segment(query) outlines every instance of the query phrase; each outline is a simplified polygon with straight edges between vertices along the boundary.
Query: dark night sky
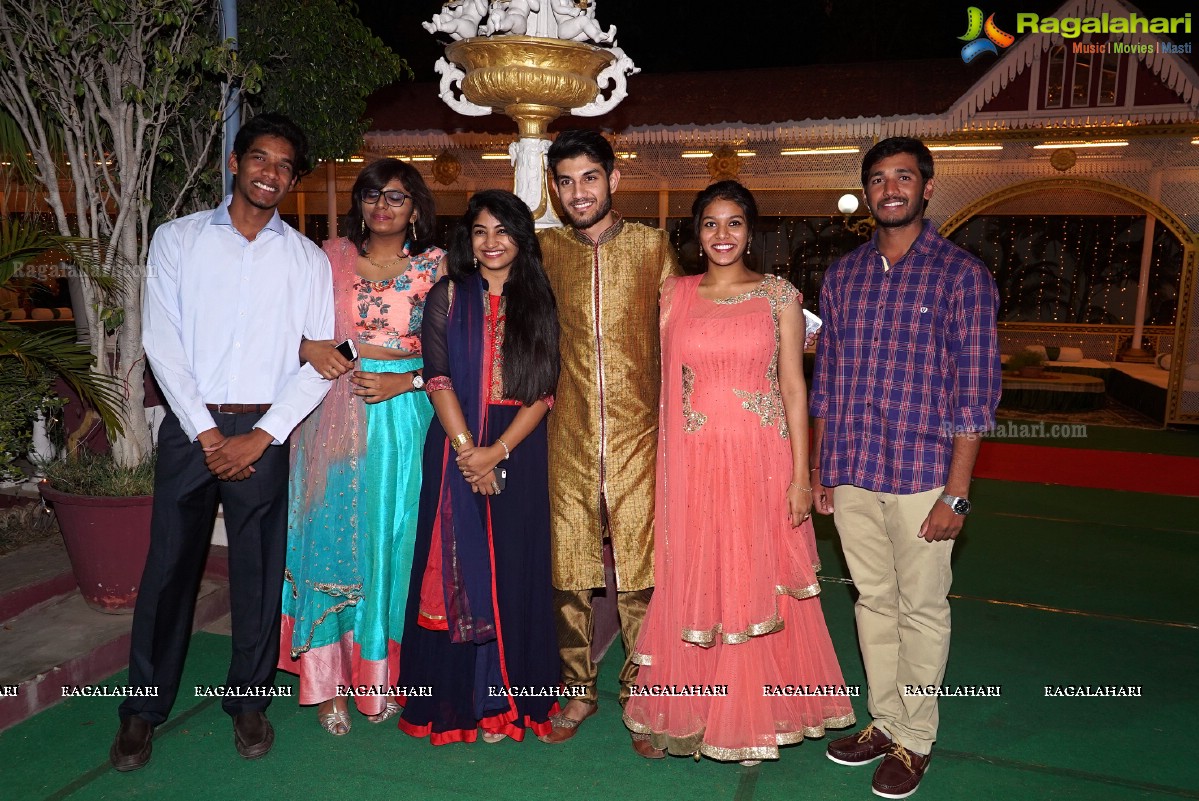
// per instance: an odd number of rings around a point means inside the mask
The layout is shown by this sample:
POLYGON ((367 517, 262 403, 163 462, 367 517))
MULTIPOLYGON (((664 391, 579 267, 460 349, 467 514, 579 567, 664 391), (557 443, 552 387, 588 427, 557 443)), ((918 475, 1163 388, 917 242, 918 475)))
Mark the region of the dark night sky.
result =
MULTIPOLYGON (((597 0, 597 18, 604 28, 616 24, 618 43, 645 72, 702 71, 828 63, 841 63, 958 57, 963 43, 956 38, 966 32, 966 7, 976 5, 988 14, 994 12, 997 25, 1014 35, 1016 11, 1052 15, 1063 3, 1057 0, 935 2, 931 0, 781 0, 753 3, 742 0, 702 0, 663 2, 648 0, 597 0), (761 24, 762 8, 775 8, 775 18, 761 24)), ((432 66, 445 46, 419 26, 441 8, 441 0, 358 0, 361 18, 415 70, 417 80, 436 80, 432 66)), ((1180 43, 1199 38, 1199 6, 1186 0, 1144 0, 1135 4, 1142 16, 1179 16, 1191 10, 1193 34, 1174 37, 1180 43)), ((1191 53, 1190 64, 1199 65, 1198 54, 1191 53)))

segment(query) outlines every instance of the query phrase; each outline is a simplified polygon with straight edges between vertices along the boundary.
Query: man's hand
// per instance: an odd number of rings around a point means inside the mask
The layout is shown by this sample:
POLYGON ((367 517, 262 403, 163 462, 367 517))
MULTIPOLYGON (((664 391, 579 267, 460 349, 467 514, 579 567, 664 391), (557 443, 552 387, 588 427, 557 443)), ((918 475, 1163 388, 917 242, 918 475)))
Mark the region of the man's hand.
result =
POLYGON ((250 433, 228 437, 215 446, 204 448, 207 468, 219 479, 231 481, 247 479, 255 471, 252 466, 263 454, 273 440, 272 436, 261 429, 254 429, 250 433))
POLYGON ((332 340, 302 340, 299 353, 301 363, 309 363, 323 377, 328 380, 333 380, 343 375, 351 370, 353 365, 340 354, 335 347, 336 343, 332 340))
POLYGON ((819 468, 814 468, 810 471, 813 493, 813 509, 818 513, 825 515, 832 514, 834 510, 833 505, 833 489, 825 486, 820 482, 821 474, 819 468))
POLYGON ((955 514, 947 504, 938 499, 934 504, 927 517, 920 527, 918 536, 930 542, 956 538, 963 526, 965 519, 964 515, 955 514))

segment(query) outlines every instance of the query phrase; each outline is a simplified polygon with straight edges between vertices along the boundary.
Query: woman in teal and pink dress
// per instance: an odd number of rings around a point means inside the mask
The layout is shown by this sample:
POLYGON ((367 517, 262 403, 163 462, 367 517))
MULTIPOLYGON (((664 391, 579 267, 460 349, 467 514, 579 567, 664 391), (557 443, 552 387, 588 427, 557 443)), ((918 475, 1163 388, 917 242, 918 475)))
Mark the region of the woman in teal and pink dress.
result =
POLYGON ((641 667, 623 718, 634 735, 648 738, 659 756, 703 754, 713 759, 749 763, 779 757, 779 748, 855 722, 818 598, 818 561, 810 515, 812 496, 808 470, 806 392, 801 366, 805 335, 800 293, 784 279, 751 271, 745 261, 756 216, 753 196, 737 182, 723 181, 700 193, 693 207, 694 225, 708 271, 701 275, 666 279, 661 300, 662 372, 655 522, 655 591, 632 659, 641 667), (819 694, 795 694, 806 684, 819 694))
POLYGON ((436 221, 432 195, 419 173, 407 163, 383 158, 362 169, 352 190, 348 237, 330 240, 323 246, 334 268, 335 340, 304 342, 299 355, 334 383, 324 402, 302 425, 293 439, 288 546, 284 591, 280 668, 300 675, 300 705, 318 704, 318 720, 331 734, 342 735, 351 731, 350 702, 373 722, 381 722, 400 711, 395 694, 415 535, 423 443, 433 411, 423 387, 421 335, 425 297, 442 272, 443 251, 431 244, 436 221), (336 344, 353 339, 360 358, 354 364, 337 352, 336 344))

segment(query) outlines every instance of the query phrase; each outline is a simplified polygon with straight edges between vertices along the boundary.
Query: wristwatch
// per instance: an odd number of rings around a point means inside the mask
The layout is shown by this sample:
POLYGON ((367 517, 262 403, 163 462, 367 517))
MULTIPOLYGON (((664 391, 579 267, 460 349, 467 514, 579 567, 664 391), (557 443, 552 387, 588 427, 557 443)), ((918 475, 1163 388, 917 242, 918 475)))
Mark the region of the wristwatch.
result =
POLYGON ((956 515, 968 515, 972 507, 971 503, 967 498, 954 496, 944 492, 940 495, 939 500, 947 504, 956 515))
POLYGON ((423 388, 425 383, 423 378, 421 374, 413 372, 412 386, 414 390, 419 390, 423 388))

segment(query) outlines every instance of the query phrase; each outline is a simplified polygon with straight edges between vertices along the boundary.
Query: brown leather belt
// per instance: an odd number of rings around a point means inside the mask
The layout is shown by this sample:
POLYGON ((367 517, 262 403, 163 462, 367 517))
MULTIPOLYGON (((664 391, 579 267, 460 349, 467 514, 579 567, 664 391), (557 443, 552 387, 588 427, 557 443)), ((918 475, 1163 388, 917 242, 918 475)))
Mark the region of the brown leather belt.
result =
POLYGON ((227 414, 234 415, 239 414, 264 413, 271 408, 271 404, 248 404, 226 403, 224 404, 205 404, 208 410, 222 414, 227 414))

